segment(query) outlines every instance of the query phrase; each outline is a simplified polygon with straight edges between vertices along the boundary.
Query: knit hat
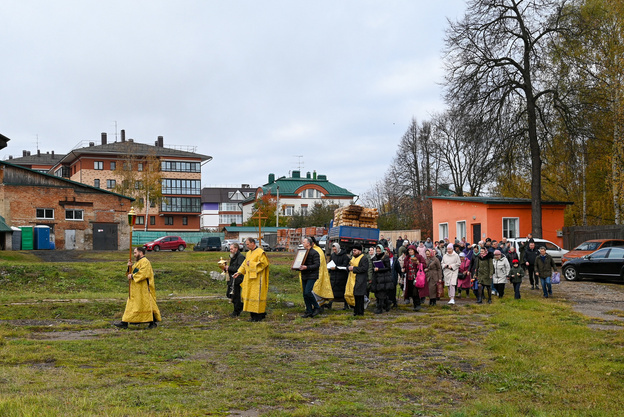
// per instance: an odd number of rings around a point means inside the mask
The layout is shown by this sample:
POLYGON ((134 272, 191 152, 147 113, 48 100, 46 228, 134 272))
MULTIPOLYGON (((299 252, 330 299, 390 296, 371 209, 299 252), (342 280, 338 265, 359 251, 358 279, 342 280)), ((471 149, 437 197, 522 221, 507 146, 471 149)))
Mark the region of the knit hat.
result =
POLYGON ((494 253, 494 255, 500 255, 502 254, 500 250, 495 250, 494 253))
POLYGON ((355 250, 357 249, 358 250, 361 252, 363 251, 363 248, 361 244, 357 244, 353 246, 352 249, 355 250))
POLYGON ((513 259, 512 262, 512 264, 519 264, 519 260, 517 259, 513 259))
POLYGON ((454 249, 454 245, 450 243, 447 245, 447 249, 451 249, 452 250, 454 249))
POLYGON ((465 257, 466 255, 462 252, 458 255, 461 257, 465 257))

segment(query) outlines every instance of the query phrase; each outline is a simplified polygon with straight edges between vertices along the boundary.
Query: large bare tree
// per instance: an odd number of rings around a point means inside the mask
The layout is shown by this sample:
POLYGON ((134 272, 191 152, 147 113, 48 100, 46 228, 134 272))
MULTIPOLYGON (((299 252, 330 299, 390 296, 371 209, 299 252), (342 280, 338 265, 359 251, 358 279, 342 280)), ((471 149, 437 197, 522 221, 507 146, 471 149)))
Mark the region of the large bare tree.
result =
POLYGON ((530 150, 531 168, 532 232, 538 237, 542 237, 541 188, 541 142, 547 139, 543 136, 548 130, 544 124, 547 102, 556 96, 556 89, 552 88, 553 81, 548 68, 550 64, 548 50, 552 37, 562 30, 562 17, 565 12, 566 0, 470 0, 464 17, 456 22, 451 22, 446 35, 446 97, 451 106, 484 117, 494 123, 504 117, 511 117, 515 131, 501 132, 503 139, 527 141, 530 150))

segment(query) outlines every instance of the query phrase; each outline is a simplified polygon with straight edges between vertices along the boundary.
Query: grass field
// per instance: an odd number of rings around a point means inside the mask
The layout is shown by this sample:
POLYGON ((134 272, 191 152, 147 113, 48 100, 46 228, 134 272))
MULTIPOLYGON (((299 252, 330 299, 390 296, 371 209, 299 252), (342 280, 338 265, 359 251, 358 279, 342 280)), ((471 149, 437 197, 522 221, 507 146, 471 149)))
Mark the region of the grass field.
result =
POLYGON ((0 416, 226 416, 230 415, 273 416, 624 416, 624 331, 588 328, 589 319, 574 312, 568 303, 557 298, 543 300, 538 292, 524 291, 522 300, 496 299, 491 306, 462 301, 455 307, 440 305, 415 313, 407 305, 382 315, 373 315, 371 306, 363 318, 354 318, 348 311, 334 310, 313 319, 300 319, 304 306, 295 274, 290 269, 290 254, 269 254, 271 265, 268 318, 259 324, 227 317, 232 308, 225 296, 225 282, 212 280, 208 272, 217 270, 218 253, 195 253, 187 251, 148 254, 156 274, 156 286, 163 322, 155 331, 132 325, 128 331, 111 327, 112 321, 121 319, 127 293, 124 252, 83 253, 79 262, 42 263, 29 252, 0 252, 0 416))

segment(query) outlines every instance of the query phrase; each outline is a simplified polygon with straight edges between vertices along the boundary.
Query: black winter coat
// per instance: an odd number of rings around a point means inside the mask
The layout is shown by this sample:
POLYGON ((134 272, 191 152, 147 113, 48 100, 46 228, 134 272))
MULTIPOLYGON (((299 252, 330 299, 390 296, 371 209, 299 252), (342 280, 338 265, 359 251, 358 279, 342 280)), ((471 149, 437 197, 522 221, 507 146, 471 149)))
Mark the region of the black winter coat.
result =
MULTIPOLYGON (((329 269, 330 280, 333 293, 335 300, 342 300, 344 297, 345 288, 348 277, 348 270, 342 270, 337 268, 334 270, 329 269)), ((348 267, 349 265, 350 259, 347 253, 343 249, 337 254, 331 252, 331 260, 335 263, 337 267, 348 267)))
POLYGON ((373 261, 382 261, 384 266, 383 268, 379 268, 378 271, 373 271, 373 277, 371 287, 372 291, 378 292, 379 291, 384 291, 393 289, 394 285, 390 263, 390 259, 388 255, 383 253, 380 255, 376 255, 373 259, 373 261))
POLYGON ((301 277, 302 281, 312 280, 316 280, 319 276, 320 260, 320 256, 318 252, 314 248, 310 248, 303 264, 307 267, 306 269, 301 271, 301 277))
POLYGON ((362 255, 358 266, 353 268, 353 272, 355 273, 356 277, 353 293, 354 296, 362 296, 367 295, 368 277, 369 264, 369 260, 367 255, 362 255))

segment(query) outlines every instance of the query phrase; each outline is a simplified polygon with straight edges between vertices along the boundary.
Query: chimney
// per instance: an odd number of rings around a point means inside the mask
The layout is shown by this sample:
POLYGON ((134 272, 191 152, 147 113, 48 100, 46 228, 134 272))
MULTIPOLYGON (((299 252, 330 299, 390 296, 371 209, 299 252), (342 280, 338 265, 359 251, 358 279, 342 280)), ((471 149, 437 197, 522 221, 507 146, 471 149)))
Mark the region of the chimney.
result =
POLYGON ((158 144, 157 146, 162 148, 163 146, 164 148, 164 141, 163 136, 158 136, 158 144))
POLYGON ((106 132, 102 132, 101 135, 101 143, 102 145, 106 145, 107 143, 107 134, 106 132))
POLYGON ((126 138, 125 137, 125 129, 122 129, 121 132, 121 142, 125 142, 126 138))
POLYGON ((271 184, 275 182, 275 175, 272 173, 271 172, 268 176, 268 183, 271 184))
POLYGON ((317 178, 317 174, 315 170, 313 172, 313 179, 316 180, 317 178))
POLYGON ((29 151, 27 151, 27 156, 31 156, 31 152, 29 151))
POLYGON ((37 157, 40 157, 41 155, 41 153, 39 149, 37 149, 37 157))
POLYGON ((54 150, 52 150, 51 153, 52 158, 54 158, 54 150))
POLYGON ((295 179, 299 179, 300 177, 300 171, 298 170, 293 170, 292 173, 292 178, 295 179))
POLYGON ((95 145, 94 142, 89 142, 89 147, 93 147, 95 145))
POLYGON ((311 179, 311 173, 308 171, 306 174, 306 179, 311 179))
POLYGON ((9 155, 9 160, 12 160, 13 158, 13 156, 11 155, 9 155))

